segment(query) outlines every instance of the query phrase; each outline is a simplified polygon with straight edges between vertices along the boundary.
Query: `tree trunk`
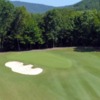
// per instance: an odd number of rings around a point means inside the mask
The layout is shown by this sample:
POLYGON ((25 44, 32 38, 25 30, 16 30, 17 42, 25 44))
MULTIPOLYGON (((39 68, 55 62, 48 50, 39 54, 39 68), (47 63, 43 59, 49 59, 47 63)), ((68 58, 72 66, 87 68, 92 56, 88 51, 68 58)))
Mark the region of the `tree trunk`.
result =
POLYGON ((3 46, 3 42, 4 40, 2 36, 1 38, 1 45, 0 48, 2 52, 4 48, 3 46))
POLYGON ((17 38, 17 48, 19 52, 21 50, 19 40, 17 38))

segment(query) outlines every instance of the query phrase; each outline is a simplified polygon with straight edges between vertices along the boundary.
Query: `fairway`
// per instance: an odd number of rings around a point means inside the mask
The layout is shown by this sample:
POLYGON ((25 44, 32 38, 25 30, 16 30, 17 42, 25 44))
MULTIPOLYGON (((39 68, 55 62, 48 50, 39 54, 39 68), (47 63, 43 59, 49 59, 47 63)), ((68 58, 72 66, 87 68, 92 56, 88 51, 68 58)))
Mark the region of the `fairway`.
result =
POLYGON ((62 48, 64 49, 44 50, 37 50, 22 52, 14 52, 0 53, 0 100, 100 100, 100 52, 80 52, 76 51, 75 52, 73 48, 62 48), (27 65, 28 64, 32 64, 36 67, 41 67, 44 71, 40 74, 35 76, 33 75, 24 75, 13 72, 11 69, 5 67, 5 63, 11 61, 18 61, 22 62, 27 65))

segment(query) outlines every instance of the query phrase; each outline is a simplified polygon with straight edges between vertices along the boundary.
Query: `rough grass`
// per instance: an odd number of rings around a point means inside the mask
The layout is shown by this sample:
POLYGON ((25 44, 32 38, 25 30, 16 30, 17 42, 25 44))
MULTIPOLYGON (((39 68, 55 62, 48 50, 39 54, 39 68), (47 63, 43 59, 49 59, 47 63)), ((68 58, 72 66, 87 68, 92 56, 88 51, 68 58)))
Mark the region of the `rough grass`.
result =
POLYGON ((39 51, 21 52, 1 53, 0 56, 0 100, 100 100, 100 53, 98 52, 77 52, 70 48, 71 49, 44 50, 39 51), (35 68, 37 66, 44 68, 44 72, 41 74, 37 76, 29 76, 18 74, 13 72, 8 68, 4 67, 5 62, 9 61, 13 61, 21 61, 25 63, 26 64, 34 64, 35 68))

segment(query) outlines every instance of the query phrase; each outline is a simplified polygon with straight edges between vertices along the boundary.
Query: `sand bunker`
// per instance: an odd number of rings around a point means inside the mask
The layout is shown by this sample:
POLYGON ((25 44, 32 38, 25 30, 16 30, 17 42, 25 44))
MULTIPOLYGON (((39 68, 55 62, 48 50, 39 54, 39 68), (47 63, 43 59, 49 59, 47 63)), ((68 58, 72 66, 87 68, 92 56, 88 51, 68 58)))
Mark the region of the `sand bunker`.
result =
POLYGON ((5 63, 5 66, 9 68, 11 68, 12 71, 18 73, 26 75, 37 75, 43 72, 43 69, 41 68, 31 68, 34 66, 30 64, 29 65, 25 65, 21 62, 16 61, 12 61, 10 62, 5 63))

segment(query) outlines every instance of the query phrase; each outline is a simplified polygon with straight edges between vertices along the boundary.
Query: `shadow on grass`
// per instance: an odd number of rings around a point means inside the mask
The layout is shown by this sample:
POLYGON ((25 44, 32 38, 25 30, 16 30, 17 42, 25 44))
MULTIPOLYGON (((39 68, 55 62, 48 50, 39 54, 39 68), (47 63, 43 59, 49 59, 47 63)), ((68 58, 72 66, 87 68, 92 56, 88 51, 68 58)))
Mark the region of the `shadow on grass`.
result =
POLYGON ((100 51, 100 47, 76 47, 75 46, 74 51, 81 52, 99 52, 100 51))

